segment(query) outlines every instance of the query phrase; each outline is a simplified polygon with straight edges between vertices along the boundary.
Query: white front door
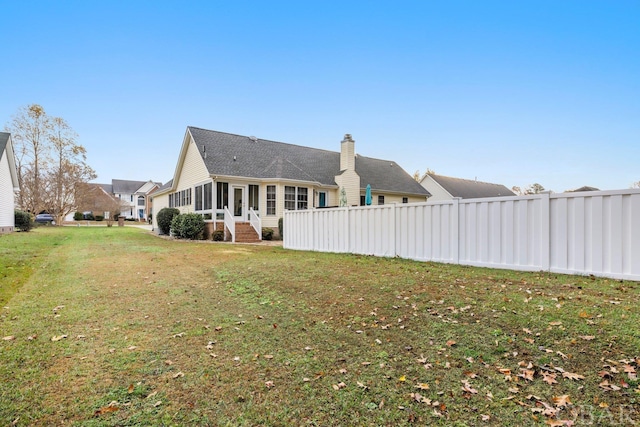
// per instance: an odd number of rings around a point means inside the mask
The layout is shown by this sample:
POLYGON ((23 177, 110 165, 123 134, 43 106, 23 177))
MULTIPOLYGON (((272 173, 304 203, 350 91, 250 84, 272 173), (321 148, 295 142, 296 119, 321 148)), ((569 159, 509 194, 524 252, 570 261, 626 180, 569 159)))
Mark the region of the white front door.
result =
POLYGON ((244 221, 246 217, 246 207, 245 186, 233 186, 233 208, 232 212, 235 220, 238 221, 244 221))

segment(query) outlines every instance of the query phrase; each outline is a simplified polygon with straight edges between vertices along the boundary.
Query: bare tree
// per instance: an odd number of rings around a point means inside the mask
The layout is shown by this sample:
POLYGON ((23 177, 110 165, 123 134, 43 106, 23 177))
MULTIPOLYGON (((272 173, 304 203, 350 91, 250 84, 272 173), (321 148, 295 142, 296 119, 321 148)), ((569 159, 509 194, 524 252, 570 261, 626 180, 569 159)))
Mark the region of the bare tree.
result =
POLYGON ((428 174, 435 174, 435 173, 432 169, 428 168, 427 168, 425 172, 422 175, 419 170, 416 170, 412 176, 417 182, 421 182, 427 175, 428 174))
POLYGON ((516 195, 530 195, 537 194, 541 193, 545 191, 545 189, 541 184, 535 183, 530 185, 526 187, 522 188, 518 186, 512 186, 511 189, 516 195))
POLYGON ((77 143, 77 135, 64 119, 47 115, 43 107, 37 104, 33 104, 21 108, 5 129, 10 132, 15 143, 16 165, 20 188, 17 203, 21 209, 37 214, 43 211, 47 211, 56 217, 56 222, 60 224, 65 216, 73 210, 81 201, 82 192, 78 188, 79 184, 87 182, 96 177, 95 172, 86 163, 86 149, 77 143))
POLYGON ((16 166, 19 184, 21 190, 18 194, 17 203, 21 209, 36 214, 46 209, 44 199, 43 171, 47 169, 50 158, 48 154, 49 146, 49 135, 51 127, 51 123, 42 106, 33 104, 22 108, 13 117, 11 123, 4 128, 12 134, 16 159, 16 166))
POLYGON ((76 143, 77 135, 64 119, 57 117, 50 119, 51 127, 50 137, 53 161, 47 177, 47 195, 46 204, 51 214, 55 216, 57 224, 61 224, 65 216, 74 210, 78 205, 82 204, 85 193, 82 184, 96 178, 95 171, 86 164, 86 151, 84 147, 76 143))
POLYGON ((636 188, 640 189, 640 181, 636 181, 638 182, 634 182, 631 187, 632 188, 636 188))

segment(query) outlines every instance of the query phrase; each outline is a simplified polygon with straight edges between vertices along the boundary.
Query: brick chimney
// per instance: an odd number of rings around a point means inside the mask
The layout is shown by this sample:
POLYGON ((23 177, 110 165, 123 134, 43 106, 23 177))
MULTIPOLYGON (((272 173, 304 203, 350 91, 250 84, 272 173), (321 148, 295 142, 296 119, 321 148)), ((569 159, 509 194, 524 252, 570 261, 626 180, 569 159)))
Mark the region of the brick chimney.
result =
POLYGON ((340 163, 340 170, 343 171, 347 170, 351 171, 355 171, 355 147, 354 149, 355 142, 352 138, 351 134, 345 134, 344 138, 341 142, 340 163))

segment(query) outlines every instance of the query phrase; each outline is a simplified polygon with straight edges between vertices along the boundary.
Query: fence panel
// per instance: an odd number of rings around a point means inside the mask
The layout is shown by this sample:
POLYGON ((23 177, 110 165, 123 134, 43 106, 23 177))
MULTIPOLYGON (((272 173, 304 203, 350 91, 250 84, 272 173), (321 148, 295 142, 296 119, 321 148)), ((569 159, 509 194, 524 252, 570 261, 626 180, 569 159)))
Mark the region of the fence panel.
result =
POLYGON ((443 202, 308 210, 285 212, 284 247, 290 249, 342 252, 381 256, 397 256, 417 260, 532 271, 539 270, 572 274, 588 274, 640 281, 640 190, 615 191, 553 194, 542 194, 529 196, 447 201, 443 202))

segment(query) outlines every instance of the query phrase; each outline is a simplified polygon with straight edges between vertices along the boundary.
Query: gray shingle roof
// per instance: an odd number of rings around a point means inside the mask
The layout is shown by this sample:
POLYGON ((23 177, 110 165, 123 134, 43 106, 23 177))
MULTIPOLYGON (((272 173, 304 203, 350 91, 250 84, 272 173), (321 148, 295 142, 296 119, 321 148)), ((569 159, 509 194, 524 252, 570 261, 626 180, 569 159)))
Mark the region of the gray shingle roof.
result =
POLYGON ((142 181, 122 180, 112 179, 113 193, 116 194, 133 194, 144 185, 149 181, 142 181))
POLYGON ((428 175, 454 197, 459 197, 464 199, 493 197, 510 196, 515 196, 513 192, 503 185, 450 177, 428 173, 428 175))
MULTIPOLYGON (((315 182, 325 185, 335 185, 335 176, 340 174, 340 153, 336 152, 238 135, 208 130, 190 126, 187 130, 191 133, 210 175, 217 175, 247 177, 261 179, 286 179, 315 182)), ((427 196, 428 192, 399 166, 395 162, 370 158, 362 156, 356 156, 356 172, 360 175, 362 189, 369 183, 374 190, 388 191, 427 196)))
POLYGON ((10 133, 2 132, 0 132, 0 156, 5 151, 10 135, 10 133))

